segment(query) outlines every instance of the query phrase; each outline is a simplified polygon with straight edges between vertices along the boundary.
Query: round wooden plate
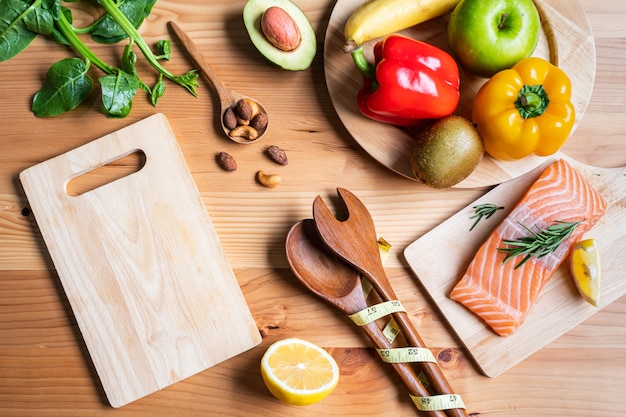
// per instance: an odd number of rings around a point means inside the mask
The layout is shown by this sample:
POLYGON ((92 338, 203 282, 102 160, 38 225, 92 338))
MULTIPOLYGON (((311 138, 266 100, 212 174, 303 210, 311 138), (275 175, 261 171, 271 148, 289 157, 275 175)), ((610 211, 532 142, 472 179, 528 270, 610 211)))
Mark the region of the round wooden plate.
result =
MULTIPOLYGON (((362 77, 355 68, 350 54, 343 52, 344 39, 343 28, 349 16, 364 0, 338 0, 331 14, 325 39, 324 64, 327 85, 332 102, 343 124, 362 148, 376 160, 396 173, 416 181, 410 166, 409 156, 415 144, 414 135, 400 128, 368 119, 359 112, 356 102, 356 96, 362 85, 362 77)), ((542 20, 542 32, 534 55, 548 59, 567 73, 572 81, 573 100, 577 113, 574 130, 583 117, 593 89, 596 64, 594 39, 587 17, 579 1, 565 0, 534 0, 542 20)), ((500 161, 486 155, 473 173, 454 187, 473 188, 494 185, 524 174, 541 164, 546 158, 532 156, 516 161, 500 161)), ((402 32, 411 37, 433 44, 444 50, 449 51, 446 32, 449 18, 448 14, 413 27, 402 32)), ((470 119, 473 98, 486 79, 475 76, 460 68, 461 78, 461 99, 456 113, 470 119)), ((371 56, 373 41, 364 46, 371 56)))

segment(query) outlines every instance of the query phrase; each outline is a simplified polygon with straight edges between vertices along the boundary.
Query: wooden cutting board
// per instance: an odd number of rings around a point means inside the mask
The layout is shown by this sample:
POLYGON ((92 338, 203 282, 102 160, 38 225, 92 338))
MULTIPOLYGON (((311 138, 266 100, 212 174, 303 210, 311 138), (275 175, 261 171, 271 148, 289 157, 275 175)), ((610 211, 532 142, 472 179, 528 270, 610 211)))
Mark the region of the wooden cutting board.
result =
POLYGON ((132 125, 25 170, 20 175, 20 179, 109 401, 113 407, 119 407, 206 369, 261 343, 260 335, 170 126, 164 115, 156 114, 132 125), (136 172, 76 196, 67 194, 67 184, 73 179, 136 151, 145 153, 145 165, 136 172))
POLYGON ((408 246, 404 252, 407 261, 421 284, 483 373, 491 377, 496 377, 559 337, 626 293, 626 271, 623 265, 626 234, 626 168, 598 168, 585 165, 558 154, 527 174, 499 185, 455 215, 408 246), (609 203, 604 217, 584 236, 596 238, 600 246, 602 275, 602 285, 599 307, 593 307, 581 298, 570 275, 567 262, 559 268, 541 292, 525 321, 513 336, 499 337, 480 319, 460 304, 449 298, 449 293, 465 272, 475 253, 491 232, 509 212, 547 165, 558 158, 564 158, 582 174, 585 178, 609 203), (469 219, 474 213, 473 205, 491 203, 506 207, 488 219, 484 219, 470 232, 474 219, 469 219))

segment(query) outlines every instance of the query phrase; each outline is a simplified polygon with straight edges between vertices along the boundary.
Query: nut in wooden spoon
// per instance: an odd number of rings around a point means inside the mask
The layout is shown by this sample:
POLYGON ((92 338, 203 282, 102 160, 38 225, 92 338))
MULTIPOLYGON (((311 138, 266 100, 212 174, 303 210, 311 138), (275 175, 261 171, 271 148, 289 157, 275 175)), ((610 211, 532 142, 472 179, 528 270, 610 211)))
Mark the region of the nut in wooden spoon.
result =
MULTIPOLYGON (((292 270, 301 283, 312 292, 322 299, 333 305, 347 315, 351 315, 366 310, 368 306, 364 295, 360 278, 358 272, 326 249, 316 230, 313 219, 305 219, 295 224, 288 234, 285 247, 288 261, 292 270)), ((406 385, 413 396, 428 397, 430 394, 416 376, 409 363, 390 363, 390 365, 406 385)), ((376 322, 369 322, 361 327, 376 347, 380 349, 390 349, 391 345, 376 322)), ((441 411, 431 411, 423 414, 432 417, 446 417, 445 413, 441 411)))
POLYGON ((220 99, 220 123, 225 134, 232 140, 238 143, 245 144, 253 143, 261 139, 267 130, 269 122, 268 115, 264 107, 258 100, 245 96, 226 87, 217 77, 191 38, 174 22, 167 23, 179 39, 202 73, 216 90, 220 99))

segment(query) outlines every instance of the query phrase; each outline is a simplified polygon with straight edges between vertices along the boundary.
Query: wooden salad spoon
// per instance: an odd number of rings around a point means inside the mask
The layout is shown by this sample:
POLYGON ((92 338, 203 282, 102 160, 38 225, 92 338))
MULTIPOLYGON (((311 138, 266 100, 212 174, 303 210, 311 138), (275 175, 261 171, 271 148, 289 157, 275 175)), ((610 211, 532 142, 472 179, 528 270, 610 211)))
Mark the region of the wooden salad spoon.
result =
MULTIPOLYGON (((218 78, 192 39, 174 22, 170 20, 169 26, 179 39, 202 73, 205 77, 213 86, 216 90, 220 100, 220 123, 223 130, 228 138, 238 143, 247 144, 253 143, 261 139, 267 130, 269 120, 268 115, 263 105, 257 100, 239 93, 226 87, 218 78), (234 111, 240 99, 246 101, 251 111, 249 118, 243 123, 239 122, 237 126, 228 125, 225 121, 225 115, 229 108, 234 111), (257 122, 253 122, 254 117, 259 115, 257 122)), ((233 123, 237 123, 236 119, 233 123)))
MULTIPOLYGON (((380 258, 374 222, 365 205, 353 194, 346 189, 338 188, 337 190, 348 211, 348 219, 341 221, 337 219, 319 196, 314 200, 313 211, 315 225, 320 237, 329 249, 363 274, 371 283, 384 301, 397 300, 396 296, 385 272, 380 258)), ((421 364, 424 372, 438 394, 451 394, 454 392, 437 363, 425 362, 421 364)), ((394 313, 396 320, 400 326, 407 341, 415 347, 426 348, 425 344, 405 312, 394 313)), ((467 411, 461 407, 448 410, 450 416, 467 417, 467 411)))
MULTIPOLYGON (((319 297, 336 307, 344 313, 350 315, 367 309, 367 304, 358 272, 326 249, 317 233, 312 219, 305 219, 295 224, 288 234, 285 245, 288 262, 295 275, 304 286, 319 297)), ((413 396, 426 397, 431 395, 415 375, 409 363, 391 363, 392 368, 404 382, 413 396)), ((361 326, 369 338, 378 349, 390 349, 391 345, 375 321, 361 326)), ((445 413, 441 411, 424 412, 424 416, 445 417, 445 413)))

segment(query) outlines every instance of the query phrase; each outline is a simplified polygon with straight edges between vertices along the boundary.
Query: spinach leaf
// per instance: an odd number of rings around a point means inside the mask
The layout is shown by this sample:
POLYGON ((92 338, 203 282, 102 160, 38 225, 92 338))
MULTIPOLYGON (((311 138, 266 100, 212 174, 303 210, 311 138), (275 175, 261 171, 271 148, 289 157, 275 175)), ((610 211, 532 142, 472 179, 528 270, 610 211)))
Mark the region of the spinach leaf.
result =
POLYGON ((24 20, 26 26, 30 31, 41 34, 46 35, 51 34, 54 28, 54 17, 52 11, 45 9, 41 8, 37 8, 32 12, 27 15, 24 20))
MULTIPOLYGON (((109 13, 103 16, 91 30, 91 34, 93 39, 98 42, 108 44, 113 44, 127 38, 129 36, 109 13)), ((120 12, 126 16, 130 22, 135 28, 139 28, 143 21, 150 13, 152 8, 157 0, 122 0, 117 6, 120 12)))
POLYGON ((24 21, 27 28, 33 32, 45 35, 50 35, 54 29, 55 20, 58 19, 61 7, 60 5, 60 1, 56 0, 42 0, 36 8, 30 13, 25 16, 24 21))
MULTIPOLYGON (((182 86, 195 96, 198 84, 196 71, 192 70, 178 77, 160 64, 159 60, 170 58, 170 41, 159 41, 156 46, 159 56, 155 54, 137 30, 151 11, 157 0, 96 0, 105 12, 102 17, 85 27, 79 29, 73 25, 72 10, 62 6, 62 0, 0 0, 0 62, 12 58, 27 48, 39 33, 58 43, 70 46, 82 58, 69 58, 57 62, 49 69, 43 87, 33 96, 32 111, 38 117, 55 116, 76 108, 89 94, 93 86, 93 79, 87 74, 91 65, 105 73, 100 79, 102 96, 102 110, 108 117, 124 117, 129 114, 134 97, 140 88, 149 94, 153 106, 165 92, 165 78, 182 86), (122 55, 120 68, 108 64, 96 55, 93 50, 80 37, 90 33, 93 39, 107 43, 114 43, 126 37, 130 40, 122 55), (152 89, 140 79, 136 69, 137 56, 132 49, 135 44, 148 62, 160 76, 152 89)), ((81 0, 64 0, 71 3, 81 0)))
POLYGON ((42 5, 41 7, 45 9, 50 11, 52 14, 54 19, 58 18, 62 7, 61 6, 61 1, 59 0, 42 0, 42 5))
POLYGON ((156 107, 158 100, 164 95, 166 87, 165 83, 163 79, 163 74, 159 74, 159 78, 157 82, 153 88, 151 94, 150 94, 152 105, 156 107))
POLYGON ((24 17, 28 15, 30 6, 28 2, 20 0, 0 0, 0 62, 10 59, 26 49, 37 35, 37 33, 30 31, 24 22, 24 17))
POLYGON ((156 45, 157 50, 160 55, 156 56, 157 59, 164 59, 168 61, 170 60, 171 52, 171 42, 168 40, 159 40, 156 45))
POLYGON ((32 110, 35 115, 39 117, 55 116, 73 109, 77 106, 85 99, 92 89, 93 81, 87 74, 90 64, 84 62, 78 58, 67 58, 54 63, 47 73, 45 83, 41 90, 35 94, 32 105, 32 110))
POLYGON ((120 118, 127 116, 130 112, 132 108, 132 101, 140 85, 139 79, 134 75, 121 71, 116 74, 104 76, 99 78, 102 94, 102 111, 107 117, 120 118))

